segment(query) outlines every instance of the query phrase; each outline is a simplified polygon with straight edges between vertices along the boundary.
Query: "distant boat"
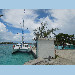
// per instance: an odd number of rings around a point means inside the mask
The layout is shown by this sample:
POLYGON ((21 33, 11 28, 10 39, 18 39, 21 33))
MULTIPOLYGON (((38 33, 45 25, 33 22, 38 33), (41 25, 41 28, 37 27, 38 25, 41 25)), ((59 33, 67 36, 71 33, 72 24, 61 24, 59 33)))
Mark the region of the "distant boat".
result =
POLYGON ((22 34, 22 43, 14 45, 13 44, 13 49, 12 53, 16 52, 16 51, 29 52, 31 51, 31 46, 29 47, 27 43, 24 43, 23 38, 24 40, 24 35, 23 37, 24 31, 24 21, 23 19, 23 23, 22 34))

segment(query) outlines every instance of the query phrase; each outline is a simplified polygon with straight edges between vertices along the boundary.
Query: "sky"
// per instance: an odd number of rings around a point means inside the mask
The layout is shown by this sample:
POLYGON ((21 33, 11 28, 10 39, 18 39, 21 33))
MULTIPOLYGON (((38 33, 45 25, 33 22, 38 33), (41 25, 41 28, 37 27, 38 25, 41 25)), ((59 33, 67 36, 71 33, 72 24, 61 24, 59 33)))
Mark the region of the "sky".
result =
POLYGON ((48 29, 54 28, 58 28, 61 29, 55 32, 57 34, 61 33, 68 34, 72 35, 70 34, 75 34, 75 9, 0 9, 0 15, 4 15, 1 17, 0 18, 0 42, 21 42, 22 39, 21 35, 22 37, 22 32, 23 20, 24 18, 24 41, 27 42, 32 42, 32 39, 35 37, 33 33, 33 30, 36 29, 41 26, 41 22, 45 22, 43 23, 47 22, 48 25, 47 26, 48 29))

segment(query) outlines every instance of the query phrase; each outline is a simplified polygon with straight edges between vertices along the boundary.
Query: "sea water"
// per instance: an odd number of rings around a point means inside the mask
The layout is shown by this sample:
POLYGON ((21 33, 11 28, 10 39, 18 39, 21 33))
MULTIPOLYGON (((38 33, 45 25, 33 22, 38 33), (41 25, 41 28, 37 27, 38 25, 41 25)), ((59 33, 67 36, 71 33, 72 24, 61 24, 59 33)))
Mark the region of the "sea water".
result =
POLYGON ((34 56, 30 53, 17 52, 12 54, 13 46, 13 44, 0 44, 0 65, 22 65, 26 62, 30 60, 33 60, 34 58, 34 56))
MULTIPOLYGON (((70 47, 66 45, 64 48, 65 49, 75 49, 75 45, 70 45, 70 47)), ((64 46, 57 46, 59 47, 55 46, 55 49, 61 50, 63 47, 64 46)))

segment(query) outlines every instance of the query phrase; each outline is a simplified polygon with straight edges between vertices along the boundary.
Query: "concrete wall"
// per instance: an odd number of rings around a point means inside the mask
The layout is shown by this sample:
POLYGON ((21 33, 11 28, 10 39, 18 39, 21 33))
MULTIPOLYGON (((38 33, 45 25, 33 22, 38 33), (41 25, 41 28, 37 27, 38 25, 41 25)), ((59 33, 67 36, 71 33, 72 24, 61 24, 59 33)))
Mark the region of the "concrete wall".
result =
POLYGON ((41 58, 48 58, 50 56, 54 58, 55 58, 55 54, 54 43, 54 39, 49 39, 39 38, 37 42, 37 56, 41 58))

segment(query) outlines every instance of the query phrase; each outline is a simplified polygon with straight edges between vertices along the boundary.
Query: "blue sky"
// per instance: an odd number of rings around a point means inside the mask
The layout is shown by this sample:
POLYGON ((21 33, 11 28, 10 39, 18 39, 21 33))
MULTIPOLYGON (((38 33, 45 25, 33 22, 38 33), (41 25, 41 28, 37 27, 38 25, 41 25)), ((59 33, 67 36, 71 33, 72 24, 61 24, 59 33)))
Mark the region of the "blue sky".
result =
MULTIPOLYGON (((28 41, 31 42, 34 37, 35 37, 33 33, 33 30, 38 28, 40 26, 41 22, 46 22, 46 20, 48 24, 47 27, 49 29, 54 28, 58 28, 61 30, 57 31, 56 30, 56 34, 60 33, 71 34, 75 34, 75 28, 74 30, 75 26, 75 10, 73 9, 61 9, 63 10, 59 9, 60 10, 56 9, 25 9, 25 13, 24 14, 24 9, 0 9, 0 14, 2 14, 5 16, 0 17, 0 42, 3 41, 10 41, 17 42, 21 42, 21 38, 22 34, 21 35, 21 30, 23 23, 23 18, 24 20, 24 34, 25 32, 24 37, 24 41, 28 41)), ((52 34, 51 36, 53 36, 52 34)))
MULTIPOLYGON (((37 22, 39 22, 39 19, 42 18, 49 16, 51 17, 49 17, 53 22, 54 17, 53 17, 49 14, 44 12, 50 10, 48 9, 43 9, 45 10, 41 9, 38 9, 33 11, 37 14, 38 14, 38 18, 37 16, 34 21, 37 22)), ((6 30, 7 28, 9 33, 10 31, 15 34, 17 33, 21 33, 22 31, 22 29, 21 28, 17 28, 12 26, 12 23, 9 23, 0 18, 0 22, 1 22, 6 26, 6 30)), ((26 33, 30 33, 29 29, 25 29, 24 32, 26 33)), ((4 14, 2 12, 2 9, 0 9, 0 14, 4 14)))

